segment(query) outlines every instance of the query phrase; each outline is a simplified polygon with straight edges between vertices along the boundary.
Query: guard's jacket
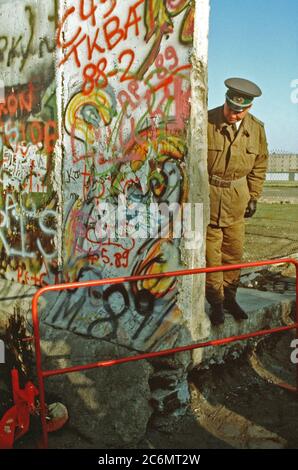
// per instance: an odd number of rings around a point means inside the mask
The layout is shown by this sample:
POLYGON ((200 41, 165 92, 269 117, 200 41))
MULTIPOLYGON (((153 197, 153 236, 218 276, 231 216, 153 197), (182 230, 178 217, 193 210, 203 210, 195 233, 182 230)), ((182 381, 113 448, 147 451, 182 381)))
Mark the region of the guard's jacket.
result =
POLYGON ((263 123, 251 114, 247 114, 243 120, 236 136, 232 126, 224 122, 223 106, 208 111, 208 168, 210 188, 210 224, 220 227, 225 227, 236 223, 243 219, 246 207, 250 198, 258 199, 261 194, 266 172, 268 160, 268 153, 266 137, 263 123))

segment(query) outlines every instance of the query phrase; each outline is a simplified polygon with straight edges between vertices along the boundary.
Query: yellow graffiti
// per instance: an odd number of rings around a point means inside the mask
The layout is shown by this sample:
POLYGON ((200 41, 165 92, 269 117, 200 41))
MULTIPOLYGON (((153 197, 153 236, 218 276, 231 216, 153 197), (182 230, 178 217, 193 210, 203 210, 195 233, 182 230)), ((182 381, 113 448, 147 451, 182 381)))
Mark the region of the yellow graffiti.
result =
MULTIPOLYGON (((157 274, 176 270, 177 262, 175 254, 176 249, 172 242, 165 239, 161 239, 156 242, 149 251, 146 257, 137 268, 132 275, 157 274)), ((169 278, 153 279, 137 282, 138 290, 145 289, 149 291, 156 299, 165 296, 168 291, 174 288, 176 281, 176 277, 167 277, 169 278)))
POLYGON ((96 129, 98 129, 102 123, 106 126, 110 124, 114 115, 114 108, 109 94, 101 89, 95 89, 91 94, 87 96, 80 92, 74 95, 67 105, 65 116, 65 128, 68 134, 89 145, 93 145, 96 141, 96 129))

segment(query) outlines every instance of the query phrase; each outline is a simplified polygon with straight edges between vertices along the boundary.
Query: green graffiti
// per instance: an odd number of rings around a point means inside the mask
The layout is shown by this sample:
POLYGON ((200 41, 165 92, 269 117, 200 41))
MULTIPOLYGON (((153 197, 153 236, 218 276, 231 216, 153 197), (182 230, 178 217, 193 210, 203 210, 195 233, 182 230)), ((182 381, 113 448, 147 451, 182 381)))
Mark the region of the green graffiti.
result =
POLYGON ((23 37, 22 35, 17 39, 17 41, 15 37, 12 38, 12 44, 8 54, 7 66, 10 67, 11 65, 11 61, 15 58, 20 56, 20 53, 17 52, 17 48, 23 37))
POLYGON ((34 36, 35 29, 36 17, 33 11, 30 6, 26 6, 25 8, 25 12, 29 14, 30 35, 30 36, 25 53, 23 54, 23 58, 22 63, 20 67, 20 72, 22 71, 26 63, 29 56, 32 43, 34 36))
POLYGON ((3 47, 0 46, 0 61, 1 63, 4 59, 4 53, 6 50, 8 46, 8 38, 5 36, 1 36, 0 39, 0 44, 3 40, 3 47))
POLYGON ((55 22, 55 28, 57 28, 58 20, 58 10, 59 6, 58 4, 59 0, 54 0, 54 11, 53 15, 48 15, 48 20, 51 22, 55 22))
MULTIPOLYGON (((6 64, 9 68, 15 59, 20 57, 22 58, 19 70, 21 73, 24 69, 30 56, 34 56, 36 52, 33 45, 36 34, 37 16, 34 7, 26 5, 24 9, 29 27, 29 38, 26 45, 23 44, 24 38, 23 33, 18 36, 12 36, 11 38, 7 35, 0 36, 0 62, 5 61, 5 54, 7 54, 7 60, 6 64)), ((38 57, 43 59, 45 52, 50 54, 54 52, 55 48, 55 44, 54 33, 53 38, 51 33, 51 38, 45 37, 40 37, 38 47, 38 57)), ((53 0, 53 13, 47 16, 50 23, 54 23, 54 31, 56 30, 58 19, 58 0, 53 0)))

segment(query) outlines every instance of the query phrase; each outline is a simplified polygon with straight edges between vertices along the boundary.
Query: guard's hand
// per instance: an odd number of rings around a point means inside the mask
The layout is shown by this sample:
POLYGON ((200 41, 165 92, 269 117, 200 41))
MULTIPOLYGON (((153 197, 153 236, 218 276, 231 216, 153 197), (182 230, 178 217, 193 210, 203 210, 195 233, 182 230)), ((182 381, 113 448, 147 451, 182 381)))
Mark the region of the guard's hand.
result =
POLYGON ((257 201, 254 199, 250 199, 250 200, 247 207, 245 211, 244 217, 247 218, 248 218, 252 217, 255 213, 257 209, 257 201))

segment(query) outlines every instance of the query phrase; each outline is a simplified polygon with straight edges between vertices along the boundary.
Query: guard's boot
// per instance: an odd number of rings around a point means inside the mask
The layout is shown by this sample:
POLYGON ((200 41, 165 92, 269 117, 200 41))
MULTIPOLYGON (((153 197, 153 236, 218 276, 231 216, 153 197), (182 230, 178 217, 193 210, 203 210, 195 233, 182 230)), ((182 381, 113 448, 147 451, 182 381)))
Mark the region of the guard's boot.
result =
POLYGON ((220 301, 220 303, 214 303, 210 304, 211 306, 211 311, 210 320, 213 326, 217 326, 224 323, 224 314, 223 305, 220 301))
POLYGON ((235 319, 235 320, 239 321, 243 320, 248 319, 247 315, 237 302, 234 296, 227 296, 224 301, 224 305, 223 303, 224 309, 226 309, 235 319))

